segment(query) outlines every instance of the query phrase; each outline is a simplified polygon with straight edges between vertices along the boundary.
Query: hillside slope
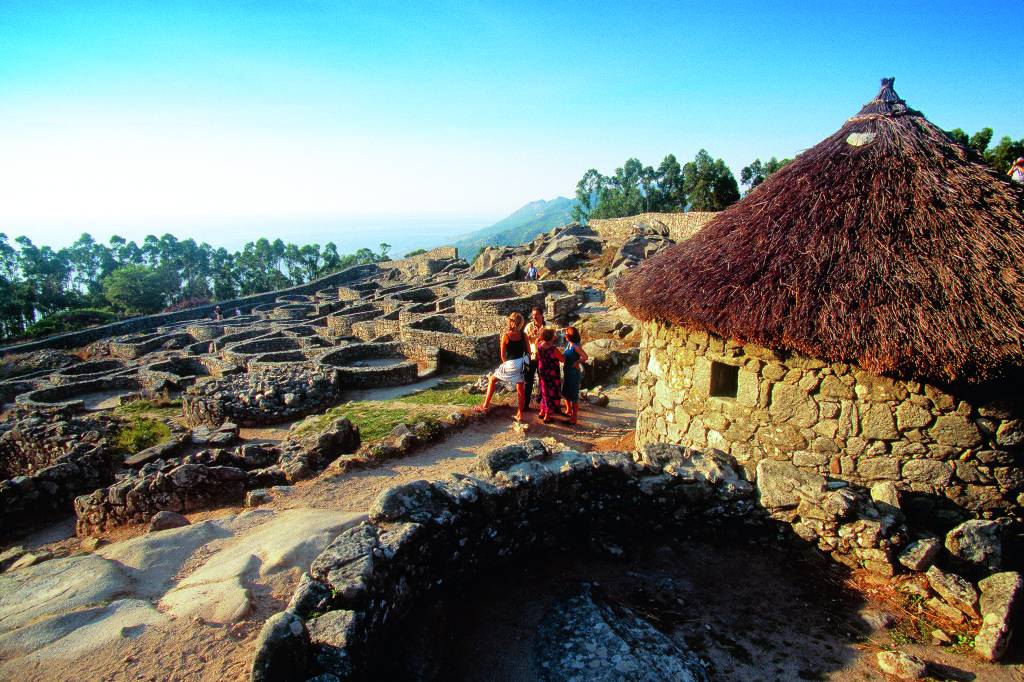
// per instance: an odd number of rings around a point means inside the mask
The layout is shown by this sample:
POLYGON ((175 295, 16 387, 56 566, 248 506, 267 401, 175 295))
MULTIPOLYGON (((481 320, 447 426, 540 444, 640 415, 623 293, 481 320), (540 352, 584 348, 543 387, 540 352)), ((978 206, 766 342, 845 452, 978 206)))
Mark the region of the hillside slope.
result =
POLYGON ((571 212, 576 202, 565 197, 560 196, 550 201, 540 200, 529 203, 517 210, 501 221, 465 236, 454 244, 459 250, 460 255, 468 260, 472 260, 481 249, 487 246, 517 245, 531 240, 539 234, 571 221, 571 212))

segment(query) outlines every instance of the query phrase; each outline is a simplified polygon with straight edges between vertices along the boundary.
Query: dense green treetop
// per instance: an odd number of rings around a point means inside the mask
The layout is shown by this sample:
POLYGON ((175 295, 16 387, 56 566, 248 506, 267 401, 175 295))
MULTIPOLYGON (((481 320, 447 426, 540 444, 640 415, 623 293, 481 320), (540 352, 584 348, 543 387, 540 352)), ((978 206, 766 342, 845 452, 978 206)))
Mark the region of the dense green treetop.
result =
POLYGON ((952 139, 970 148, 999 173, 1006 174, 1015 160, 1024 156, 1024 138, 1015 141, 1008 136, 1003 136, 994 147, 989 147, 994 135, 992 128, 986 127, 969 136, 959 127, 946 132, 952 139))
POLYGON ((648 212, 668 212, 721 210, 739 198, 738 186, 730 168, 720 159, 715 159, 702 148, 693 161, 681 166, 674 155, 668 154, 657 167, 645 166, 636 158, 629 159, 610 176, 602 175, 597 169, 589 169, 577 184, 576 193, 577 204, 573 210, 573 219, 580 220, 623 217, 648 212))

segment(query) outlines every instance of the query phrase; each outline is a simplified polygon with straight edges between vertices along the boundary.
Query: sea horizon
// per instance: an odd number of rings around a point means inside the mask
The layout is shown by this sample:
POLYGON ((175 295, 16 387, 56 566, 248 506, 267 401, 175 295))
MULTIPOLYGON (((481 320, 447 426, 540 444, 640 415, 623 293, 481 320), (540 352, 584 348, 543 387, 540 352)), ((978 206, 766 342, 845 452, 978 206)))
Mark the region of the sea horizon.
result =
POLYGON ((298 245, 335 243, 340 254, 352 253, 364 247, 377 252, 381 243, 390 244, 389 256, 401 257, 410 251, 448 245, 475 231, 497 222, 502 216, 341 216, 309 218, 192 218, 165 220, 142 219, 130 221, 82 221, 82 228, 71 228, 65 220, 33 221, 33 225, 19 228, 18 221, 8 220, 0 223, 0 231, 11 241, 24 234, 37 246, 48 246, 56 250, 70 246, 83 233, 88 233, 98 242, 107 244, 111 236, 117 235, 141 245, 147 235, 161 236, 169 233, 181 241, 191 238, 198 243, 207 243, 215 249, 223 247, 230 252, 240 251, 245 244, 264 237, 271 241, 278 239, 298 245))

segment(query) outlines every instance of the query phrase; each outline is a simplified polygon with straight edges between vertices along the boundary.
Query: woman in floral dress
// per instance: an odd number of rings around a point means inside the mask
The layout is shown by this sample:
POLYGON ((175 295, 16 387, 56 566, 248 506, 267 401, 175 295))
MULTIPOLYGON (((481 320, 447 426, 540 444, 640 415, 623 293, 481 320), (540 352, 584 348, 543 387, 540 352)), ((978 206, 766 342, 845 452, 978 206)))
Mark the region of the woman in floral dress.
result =
POLYGON ((561 380, 560 363, 563 359, 562 351, 554 344, 554 330, 546 327, 541 333, 540 339, 537 345, 537 376, 539 380, 540 394, 539 416, 542 422, 548 422, 552 415, 560 413, 561 387, 561 380))

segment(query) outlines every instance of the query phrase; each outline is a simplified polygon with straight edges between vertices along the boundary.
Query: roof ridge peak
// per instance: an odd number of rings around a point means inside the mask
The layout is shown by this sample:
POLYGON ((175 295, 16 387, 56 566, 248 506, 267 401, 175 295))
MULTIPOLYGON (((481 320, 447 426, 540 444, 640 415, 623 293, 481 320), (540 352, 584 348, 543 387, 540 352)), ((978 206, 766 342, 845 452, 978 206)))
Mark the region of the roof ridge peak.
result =
POLYGON ((894 88, 895 77, 881 78, 881 86, 875 97, 864 105, 854 119, 869 114, 882 114, 891 116, 912 115, 922 115, 917 111, 909 108, 904 100, 896 92, 894 88))

